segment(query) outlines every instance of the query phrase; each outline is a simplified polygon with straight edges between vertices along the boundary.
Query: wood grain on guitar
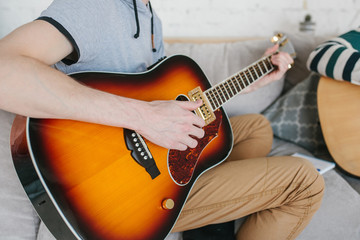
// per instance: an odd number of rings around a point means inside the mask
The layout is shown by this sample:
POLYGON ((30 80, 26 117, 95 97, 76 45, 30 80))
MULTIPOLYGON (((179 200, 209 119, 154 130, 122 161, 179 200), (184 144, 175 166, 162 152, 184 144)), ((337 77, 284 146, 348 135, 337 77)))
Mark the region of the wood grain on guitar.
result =
POLYGON ((330 153, 339 167, 345 171, 357 177, 360 177, 360 149, 359 145, 360 141, 360 90, 360 86, 343 81, 339 81, 325 77, 321 77, 318 88, 318 94, 317 92, 319 115, 320 121, 325 141, 330 153))

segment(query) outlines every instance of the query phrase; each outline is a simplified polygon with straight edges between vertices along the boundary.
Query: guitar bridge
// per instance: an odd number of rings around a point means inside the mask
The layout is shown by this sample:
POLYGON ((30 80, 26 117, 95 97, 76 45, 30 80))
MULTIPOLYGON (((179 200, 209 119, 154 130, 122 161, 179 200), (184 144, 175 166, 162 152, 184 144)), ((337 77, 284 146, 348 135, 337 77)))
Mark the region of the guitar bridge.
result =
POLYGON ((202 100, 202 102, 203 104, 197 109, 195 111, 198 116, 202 117, 206 124, 207 125, 209 124, 216 119, 216 117, 210 105, 208 100, 204 94, 200 87, 196 87, 196 88, 188 92, 188 94, 189 98, 193 101, 202 100))
POLYGON ((131 155, 134 160, 148 172, 151 178, 154 179, 161 174, 157 166, 155 161, 152 156, 145 142, 141 136, 136 132, 132 130, 128 129, 124 129, 124 135, 126 146, 131 152, 131 155))

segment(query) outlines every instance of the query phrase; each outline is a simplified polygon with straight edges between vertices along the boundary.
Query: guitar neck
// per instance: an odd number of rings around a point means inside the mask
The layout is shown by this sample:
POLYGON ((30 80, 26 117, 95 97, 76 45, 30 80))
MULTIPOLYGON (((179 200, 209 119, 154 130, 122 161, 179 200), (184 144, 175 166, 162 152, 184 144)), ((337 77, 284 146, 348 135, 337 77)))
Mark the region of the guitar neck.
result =
POLYGON ((272 54, 262 58, 245 69, 224 80, 211 88, 205 91, 204 93, 208 100, 214 112, 224 104, 241 92, 246 88, 255 82, 271 72, 276 68, 271 62, 271 58, 272 54))

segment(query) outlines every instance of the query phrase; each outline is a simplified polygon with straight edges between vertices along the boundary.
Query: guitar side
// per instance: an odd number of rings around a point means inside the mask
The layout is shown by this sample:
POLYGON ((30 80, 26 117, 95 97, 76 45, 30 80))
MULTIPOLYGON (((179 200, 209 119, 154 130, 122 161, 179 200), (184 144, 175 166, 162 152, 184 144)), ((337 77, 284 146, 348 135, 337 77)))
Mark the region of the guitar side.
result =
MULTIPOLYGON (((191 180, 185 185, 177 184, 172 177, 168 167, 168 158, 173 155, 168 150, 155 145, 145 139, 146 144, 160 172, 154 179, 133 159, 124 139, 124 129, 68 120, 30 119, 25 129, 23 121, 14 121, 12 133, 12 150, 14 162, 20 178, 23 171, 16 162, 20 162, 19 146, 15 142, 22 142, 21 147, 26 149, 21 159, 32 161, 41 183, 66 224, 77 238, 86 239, 164 239, 174 225, 190 191, 197 178, 204 172, 222 162, 228 155, 232 147, 232 137, 231 128, 226 115, 221 109, 215 112, 219 121, 208 127, 218 130, 215 137, 209 135, 208 142, 198 144, 205 149, 197 149, 199 154, 191 180), (168 209, 164 206, 167 200, 173 201, 175 207, 168 209), (24 147, 24 137, 29 143, 24 147)), ((118 95, 147 101, 156 100, 172 100, 198 86, 205 90, 211 86, 200 69, 191 59, 181 56, 169 58, 149 72, 141 74, 80 73, 71 76, 89 86, 118 95)), ((58 233, 52 232, 59 239, 69 239, 58 233)))
POLYGON ((359 136, 360 126, 358 120, 360 117, 360 105, 358 104, 360 97, 360 86, 355 85, 348 82, 340 81, 325 77, 321 77, 319 83, 317 95, 318 101, 319 116, 323 134, 328 149, 338 166, 348 173, 356 177, 360 177, 360 159, 359 136))

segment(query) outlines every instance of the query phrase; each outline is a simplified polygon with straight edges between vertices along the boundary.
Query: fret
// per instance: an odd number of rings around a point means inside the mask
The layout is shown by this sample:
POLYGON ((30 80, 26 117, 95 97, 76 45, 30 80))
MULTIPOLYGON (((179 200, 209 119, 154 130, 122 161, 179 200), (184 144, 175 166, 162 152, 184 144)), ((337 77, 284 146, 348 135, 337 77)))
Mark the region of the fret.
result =
POLYGON ((216 90, 217 89, 213 89, 213 92, 214 98, 216 102, 217 107, 216 110, 219 106, 223 105, 222 104, 219 99, 219 96, 216 90))
POLYGON ((224 85, 225 85, 227 92, 227 93, 230 97, 231 98, 235 95, 232 90, 232 86, 231 86, 229 81, 225 81, 224 85))
POLYGON ((254 79, 253 78, 249 67, 246 71, 246 75, 248 76, 250 83, 249 85, 252 84, 254 79))
POLYGON ((249 67, 248 70, 245 70, 249 73, 247 74, 251 77, 249 78, 250 80, 250 84, 251 84, 256 80, 253 76, 251 72, 251 70, 249 67))
POLYGON ((232 81, 237 93, 241 91, 242 89, 239 82, 237 78, 237 74, 236 76, 232 77, 232 81))
POLYGON ((263 58, 262 63, 267 73, 269 71, 268 67, 267 69, 265 58, 264 60, 263 58))
POLYGON ((226 82, 227 81, 223 82, 222 87, 223 87, 223 91, 224 91, 226 96, 226 100, 228 100, 232 97, 231 96, 229 92, 229 87, 226 82))
POLYGON ((245 87, 246 87, 246 86, 243 79, 241 75, 241 74, 240 72, 237 76, 238 83, 242 91, 245 87))
POLYGON ((223 92, 224 96, 226 101, 230 99, 230 96, 226 88, 226 82, 222 82, 224 83, 220 84, 222 92, 223 92))
POLYGON ((224 103, 222 102, 221 101, 221 96, 220 98, 219 93, 216 88, 217 86, 214 87, 204 92, 206 96, 207 96, 210 101, 214 103, 212 106, 214 111, 220 107, 224 103))
POLYGON ((236 94, 236 87, 234 85, 233 79, 231 78, 230 77, 227 81, 228 85, 229 85, 232 96, 231 97, 235 96, 236 94))
POLYGON ((205 91, 205 94, 210 103, 212 108, 213 109, 217 108, 215 101, 217 99, 214 97, 213 90, 214 89, 209 89, 209 91, 208 91, 210 95, 210 98, 208 95, 207 96, 205 91))
POLYGON ((245 72, 242 72, 242 76, 244 80, 244 87, 246 88, 250 83, 249 79, 247 78, 249 77, 247 77, 245 72))
POLYGON ((261 61, 259 61, 257 65, 259 70, 262 76, 263 74, 264 76, 264 72, 261 66, 261 61))
POLYGON ((243 84, 243 89, 247 87, 248 85, 249 84, 245 82, 248 82, 247 78, 244 72, 241 72, 240 75, 241 75, 241 79, 243 84))
POLYGON ((240 88, 236 79, 237 78, 233 76, 231 79, 232 87, 233 85, 233 90, 235 95, 239 93, 241 89, 240 88))
POLYGON ((259 69, 261 71, 262 75, 265 75, 267 73, 265 68, 264 67, 263 62, 261 61, 258 63, 259 69))
POLYGON ((226 80, 227 85, 229 88, 231 95, 230 97, 232 97, 236 94, 232 91, 234 90, 234 86, 233 86, 230 78, 227 82, 226 80))
POLYGON ((244 73, 242 72, 238 74, 239 77, 241 81, 241 87, 242 89, 246 88, 246 85, 244 81, 244 73))
POLYGON ((223 94, 221 88, 219 84, 216 88, 218 95, 219 95, 219 99, 221 103, 221 106, 224 102, 225 104, 226 99, 223 94))
POLYGON ((219 106, 223 105, 222 104, 222 103, 219 99, 218 93, 217 92, 215 88, 213 88, 213 92, 214 98, 217 103, 216 105, 219 106))
POLYGON ((269 71, 272 70, 273 67, 269 57, 267 59, 266 57, 266 62, 265 63, 267 67, 269 70, 269 71))
POLYGON ((274 70, 275 67, 274 66, 272 63, 270 57, 268 61, 269 61, 270 69, 271 67, 270 71, 274 70))
POLYGON ((257 80, 259 77, 257 74, 255 69, 253 65, 251 68, 250 66, 250 70, 254 80, 257 80), (254 76, 255 75, 257 76, 254 76))
POLYGON ((259 65, 257 64, 256 63, 255 67, 254 67, 256 72, 258 76, 258 78, 262 77, 263 75, 259 68, 259 65))
POLYGON ((211 93, 211 102, 213 103, 212 106, 213 104, 213 109, 214 109, 220 106, 219 102, 218 102, 216 97, 214 93, 214 90, 212 90, 211 93))
POLYGON ((227 80, 228 84, 230 88, 231 92, 233 96, 236 95, 237 91, 236 86, 235 86, 233 81, 234 81, 233 77, 232 77, 228 79, 227 80))
POLYGON ((216 88, 213 89, 213 90, 215 98, 215 99, 217 102, 220 107, 222 104, 222 102, 221 102, 219 94, 216 88))
POLYGON ((215 109, 214 103, 214 99, 213 96, 211 96, 212 89, 208 89, 208 91, 205 91, 204 94, 206 97, 210 105, 212 110, 215 109))
POLYGON ((223 91, 223 86, 221 82, 218 86, 217 90, 221 99, 223 103, 225 103, 227 99, 225 93, 223 91))
POLYGON ((250 74, 248 70, 246 70, 244 71, 245 75, 246 79, 247 79, 248 85, 246 86, 249 86, 253 81, 251 78, 250 74))
POLYGON ((259 62, 261 68, 263 72, 264 73, 268 72, 268 71, 263 61, 263 60, 259 62))

